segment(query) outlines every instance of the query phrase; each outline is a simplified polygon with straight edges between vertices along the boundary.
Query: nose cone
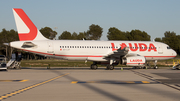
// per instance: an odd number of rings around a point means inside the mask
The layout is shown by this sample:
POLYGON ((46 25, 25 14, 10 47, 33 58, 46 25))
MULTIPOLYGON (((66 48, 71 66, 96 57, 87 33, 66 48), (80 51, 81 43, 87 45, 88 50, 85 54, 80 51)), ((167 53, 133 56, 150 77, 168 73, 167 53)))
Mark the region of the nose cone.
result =
POLYGON ((172 55, 172 56, 176 57, 177 55, 176 51, 173 50, 172 55))

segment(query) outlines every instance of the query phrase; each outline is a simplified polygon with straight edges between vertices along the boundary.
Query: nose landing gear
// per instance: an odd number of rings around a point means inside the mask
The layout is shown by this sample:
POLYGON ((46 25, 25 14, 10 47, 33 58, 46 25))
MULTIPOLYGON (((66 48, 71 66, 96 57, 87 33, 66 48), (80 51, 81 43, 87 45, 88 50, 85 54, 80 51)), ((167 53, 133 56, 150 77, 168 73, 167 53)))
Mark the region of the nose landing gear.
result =
POLYGON ((154 65, 154 69, 158 69, 157 64, 156 66, 157 60, 155 60, 154 65))

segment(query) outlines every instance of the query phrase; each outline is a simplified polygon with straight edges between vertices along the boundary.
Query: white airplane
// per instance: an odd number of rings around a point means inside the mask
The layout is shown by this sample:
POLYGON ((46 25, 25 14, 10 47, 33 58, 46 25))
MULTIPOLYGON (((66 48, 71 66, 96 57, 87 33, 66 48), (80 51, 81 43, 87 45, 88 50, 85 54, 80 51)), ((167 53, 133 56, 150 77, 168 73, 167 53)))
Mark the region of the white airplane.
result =
POLYGON ((13 11, 17 28, 20 41, 18 41, 10 42, 10 46, 18 49, 36 54, 42 55, 48 57, 71 60, 76 60, 93 61, 93 64, 91 65, 91 69, 97 69, 97 64, 106 65, 107 65, 107 69, 113 70, 115 65, 122 64, 129 66, 141 66, 141 67, 145 66, 146 62, 147 61, 151 60, 155 61, 155 67, 157 67, 156 64, 157 60, 161 60, 170 59, 176 57, 177 53, 166 44, 160 42, 144 41, 104 41, 82 40, 50 40, 44 37, 29 18, 22 9, 17 8, 13 8, 13 11))

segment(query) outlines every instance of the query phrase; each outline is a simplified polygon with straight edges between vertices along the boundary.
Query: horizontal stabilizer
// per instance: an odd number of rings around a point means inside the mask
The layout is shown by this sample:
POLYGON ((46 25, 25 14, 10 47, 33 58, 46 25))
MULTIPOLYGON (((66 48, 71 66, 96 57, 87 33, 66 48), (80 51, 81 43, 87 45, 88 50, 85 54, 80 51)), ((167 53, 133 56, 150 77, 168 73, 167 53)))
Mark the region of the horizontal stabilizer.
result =
POLYGON ((20 47, 25 48, 29 48, 36 47, 38 46, 31 42, 24 42, 22 46, 20 47))

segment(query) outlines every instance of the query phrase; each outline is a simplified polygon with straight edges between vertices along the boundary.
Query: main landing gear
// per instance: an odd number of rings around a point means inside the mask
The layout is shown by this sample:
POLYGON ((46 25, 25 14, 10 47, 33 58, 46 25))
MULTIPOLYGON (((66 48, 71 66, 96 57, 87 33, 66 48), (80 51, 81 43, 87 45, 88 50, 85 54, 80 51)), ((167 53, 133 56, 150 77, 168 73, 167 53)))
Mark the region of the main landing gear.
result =
MULTIPOLYGON (((113 70, 114 69, 114 65, 107 65, 106 69, 109 70, 113 70)), ((93 70, 95 70, 99 67, 95 64, 92 64, 90 68, 93 70)))
POLYGON ((95 64, 92 64, 90 68, 93 70, 95 70, 99 67, 95 64))
MULTIPOLYGON (((96 65, 100 63, 97 62, 93 62, 93 64, 91 64, 90 69, 95 70, 99 67, 96 65)), ((113 70, 114 69, 114 65, 111 61, 111 64, 108 63, 106 69, 107 70, 113 70)))
POLYGON ((98 68, 97 63, 98 62, 93 62, 93 63, 90 68, 93 70, 96 70, 98 68))
POLYGON ((107 65, 107 70, 113 70, 114 69, 114 65, 107 65))

